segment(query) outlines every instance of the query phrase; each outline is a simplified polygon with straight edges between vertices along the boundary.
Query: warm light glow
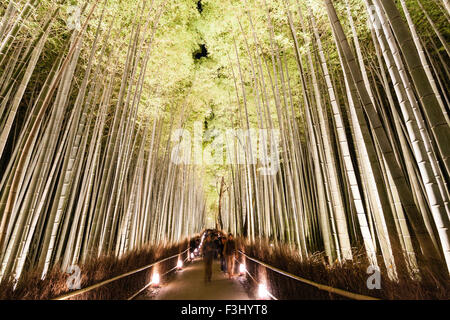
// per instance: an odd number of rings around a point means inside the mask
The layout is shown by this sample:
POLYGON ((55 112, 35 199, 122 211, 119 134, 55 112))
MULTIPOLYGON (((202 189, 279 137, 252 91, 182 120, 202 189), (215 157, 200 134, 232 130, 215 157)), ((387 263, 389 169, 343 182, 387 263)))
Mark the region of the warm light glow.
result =
POLYGON ((245 264, 240 264, 239 269, 240 274, 244 274, 246 271, 246 269, 245 264))
POLYGON ((264 284, 259 284, 258 289, 258 295, 260 299, 268 299, 269 297, 268 291, 266 285, 264 284))
POLYGON ((194 259, 195 257, 194 253, 191 253, 191 259, 194 259))
POLYGON ((151 282, 153 286, 158 286, 160 282, 160 276, 158 272, 154 272, 152 276, 152 280, 151 282))
POLYGON ((194 251, 194 253, 198 253, 198 249, 196 248, 194 251))
POLYGON ((183 264, 183 262, 179 259, 177 262, 177 268, 180 269, 182 268, 183 264))

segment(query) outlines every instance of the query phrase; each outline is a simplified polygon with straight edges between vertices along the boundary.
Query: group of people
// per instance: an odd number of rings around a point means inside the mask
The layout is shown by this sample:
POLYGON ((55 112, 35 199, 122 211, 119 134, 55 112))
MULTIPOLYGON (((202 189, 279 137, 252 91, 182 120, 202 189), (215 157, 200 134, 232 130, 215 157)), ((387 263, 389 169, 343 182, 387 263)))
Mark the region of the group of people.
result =
POLYGON ((202 247, 202 253, 204 261, 205 267, 205 282, 210 282, 212 275, 212 268, 213 260, 219 258, 220 262, 221 270, 228 274, 228 279, 231 279, 234 275, 234 265, 235 257, 237 257, 236 244, 232 234, 230 232, 228 235, 217 232, 213 232, 211 231, 206 233, 205 240, 202 247))

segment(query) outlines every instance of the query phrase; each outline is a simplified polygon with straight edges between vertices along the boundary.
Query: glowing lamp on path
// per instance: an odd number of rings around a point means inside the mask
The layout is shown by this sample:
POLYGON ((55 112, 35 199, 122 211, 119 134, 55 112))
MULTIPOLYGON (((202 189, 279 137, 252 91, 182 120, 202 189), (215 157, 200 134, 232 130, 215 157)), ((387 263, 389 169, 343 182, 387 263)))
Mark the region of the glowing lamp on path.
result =
POLYGON ((269 294, 267 288, 265 284, 259 284, 258 289, 258 295, 260 299, 267 299, 269 298, 269 294))
POLYGON ((246 269, 245 264, 240 264, 239 269, 240 274, 243 275, 246 271, 246 269))
POLYGON ((152 286, 157 287, 159 286, 160 282, 160 277, 159 273, 155 271, 152 276, 152 282, 151 280, 152 286))
POLYGON ((183 266, 183 262, 179 259, 178 258, 177 265, 177 269, 180 270, 181 270, 183 266))

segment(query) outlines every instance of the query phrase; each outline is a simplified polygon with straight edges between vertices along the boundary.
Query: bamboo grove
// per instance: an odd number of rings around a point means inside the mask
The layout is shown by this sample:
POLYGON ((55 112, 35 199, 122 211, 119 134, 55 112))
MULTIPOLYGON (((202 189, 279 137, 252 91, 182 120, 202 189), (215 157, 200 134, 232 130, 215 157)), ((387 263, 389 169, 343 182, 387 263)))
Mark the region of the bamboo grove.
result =
POLYGON ((317 252, 324 252, 328 265, 354 259, 357 248, 362 248, 370 264, 377 265, 394 280, 401 271, 415 277, 427 268, 446 276, 450 270, 449 201, 449 68, 448 28, 450 17, 448 0, 225 0, 149 0, 96 1, 10 0, 0 5, 0 278, 12 274, 17 280, 25 270, 37 269, 44 276, 52 266, 68 266, 95 256, 112 253, 118 256, 148 244, 176 242, 207 227, 217 227, 251 239, 267 238, 274 243, 288 243, 304 260, 317 252), (182 136, 172 134, 180 128, 191 132, 197 123, 202 123, 203 149, 224 149, 230 163, 205 165, 188 161, 171 161, 182 136), (268 132, 263 144, 244 134, 216 145, 205 135, 212 129, 268 132), (203 43, 208 52, 196 58, 198 45, 203 43), (257 149, 272 156, 262 159, 257 149), (266 173, 266 166, 276 169, 266 173))
POLYGON ((36 67, 52 28, 57 28, 59 4, 53 4, 53 8, 46 14, 39 33, 34 32, 27 38, 18 37, 21 25, 39 5, 39 1, 28 1, 21 11, 16 9, 14 1, 10 1, 2 20, 1 75, 1 152, 5 160, 1 178, 0 224, 1 276, 13 273, 17 279, 25 268, 36 267, 44 275, 55 262, 61 262, 64 267, 92 256, 114 252, 119 256, 128 250, 137 249, 150 242, 175 242, 201 229, 204 204, 200 187, 195 178, 197 174, 194 168, 184 170, 167 161, 170 146, 164 132, 169 124, 161 116, 138 118, 137 110, 140 103, 147 63, 153 50, 152 41, 159 17, 163 12, 163 4, 136 3, 133 9, 138 12, 130 23, 131 32, 125 38, 113 39, 119 35, 120 25, 113 14, 107 14, 107 1, 86 2, 82 8, 82 20, 79 28, 72 31, 65 41, 64 47, 54 55, 51 68, 46 76, 37 83, 31 84, 36 67), (95 11, 98 15, 92 40, 85 38, 85 32, 95 11), (24 92, 30 85, 34 86, 32 95, 24 108, 24 92), (126 47, 125 59, 120 61, 119 46, 126 47), (83 49, 87 50, 85 58, 80 54, 83 49), (26 113, 20 113, 20 109, 26 109, 26 113))
MULTIPOLYGON (((225 212, 219 212, 220 217, 229 216, 222 226, 252 238, 259 237, 291 243, 303 258, 323 250, 330 263, 353 259, 354 248, 363 247, 370 264, 381 264, 391 278, 396 278, 398 269, 416 275, 424 265, 444 275, 450 270, 448 182, 449 125, 448 112, 448 45, 419 0, 417 4, 426 18, 431 33, 428 37, 420 36, 412 20, 406 1, 400 1, 400 8, 392 1, 360 1, 366 10, 370 45, 362 44, 356 30, 353 11, 349 1, 339 2, 340 13, 336 11, 335 1, 323 1, 321 5, 328 19, 327 26, 317 23, 319 14, 312 9, 320 5, 312 1, 277 1, 277 8, 262 1, 266 16, 264 32, 269 39, 265 44, 252 22, 255 18, 250 10, 242 10, 232 34, 244 43, 231 54, 229 68, 235 82, 237 120, 232 124, 249 129, 248 99, 244 83, 250 83, 256 107, 258 129, 278 127, 281 138, 279 154, 281 166, 276 175, 260 175, 261 163, 254 165, 254 143, 249 135, 245 139, 245 146, 230 143, 231 152, 245 158, 243 164, 233 165, 229 173, 230 187, 225 212), (290 37, 288 46, 279 45, 275 31, 285 27, 290 37), (297 69, 290 68, 288 58, 293 51, 297 69), (335 51, 339 64, 330 63, 329 58, 335 51), (243 73, 242 59, 247 59, 249 67, 243 73), (294 92, 300 90, 301 101, 295 102, 294 92), (245 32, 244 23, 250 24, 250 32, 245 32)), ((448 21, 448 11, 439 4, 434 4, 448 21)))

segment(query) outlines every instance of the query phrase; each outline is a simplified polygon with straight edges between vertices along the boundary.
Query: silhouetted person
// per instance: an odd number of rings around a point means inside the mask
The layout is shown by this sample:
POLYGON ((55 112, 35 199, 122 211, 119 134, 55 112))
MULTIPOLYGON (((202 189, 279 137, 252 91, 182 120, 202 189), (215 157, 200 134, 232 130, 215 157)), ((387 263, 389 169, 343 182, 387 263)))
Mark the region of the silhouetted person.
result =
POLYGON ((225 248, 225 244, 227 240, 226 237, 226 235, 222 235, 220 239, 219 249, 221 266, 221 271, 225 272, 227 271, 226 266, 225 248))
POLYGON ((228 278, 230 279, 233 277, 234 273, 234 257, 236 253, 236 246, 235 241, 231 233, 229 233, 228 238, 227 242, 226 240, 224 251, 225 251, 226 261, 228 273, 228 278))
POLYGON ((212 265, 214 256, 215 246, 212 240, 212 239, 211 235, 208 235, 205 240, 205 241, 202 246, 202 250, 205 268, 205 283, 211 281, 212 273, 212 265))
POLYGON ((218 258, 220 254, 220 243, 221 243, 217 235, 215 235, 214 238, 215 251, 214 254, 214 259, 218 259, 218 258))
POLYGON ((192 238, 190 241, 190 252, 193 252, 197 246, 196 245, 196 238, 192 238))

